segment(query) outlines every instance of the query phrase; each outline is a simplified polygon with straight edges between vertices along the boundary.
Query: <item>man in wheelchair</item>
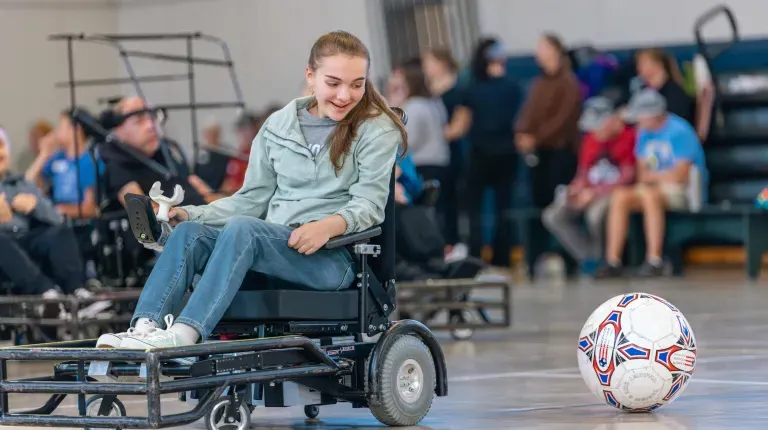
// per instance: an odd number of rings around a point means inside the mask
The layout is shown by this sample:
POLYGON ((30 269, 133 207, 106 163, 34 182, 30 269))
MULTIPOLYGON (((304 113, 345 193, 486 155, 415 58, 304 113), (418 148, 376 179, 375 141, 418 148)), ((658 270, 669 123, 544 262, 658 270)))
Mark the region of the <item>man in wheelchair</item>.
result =
POLYGON ((117 203, 123 204, 125 195, 129 193, 140 194, 147 194, 154 182, 161 181, 167 186, 180 185, 185 192, 187 202, 193 205, 202 205, 220 198, 202 179, 189 173, 189 167, 180 149, 172 145, 171 141, 162 139, 158 134, 154 118, 157 114, 155 109, 147 105, 143 99, 137 96, 130 96, 122 99, 112 108, 101 113, 99 121, 104 128, 111 131, 117 139, 133 151, 133 155, 112 142, 103 143, 99 149, 100 155, 107 165, 106 174, 105 195, 113 204, 110 210, 118 209, 117 203), (156 169, 151 168, 150 164, 157 164, 172 173, 167 177, 156 169))

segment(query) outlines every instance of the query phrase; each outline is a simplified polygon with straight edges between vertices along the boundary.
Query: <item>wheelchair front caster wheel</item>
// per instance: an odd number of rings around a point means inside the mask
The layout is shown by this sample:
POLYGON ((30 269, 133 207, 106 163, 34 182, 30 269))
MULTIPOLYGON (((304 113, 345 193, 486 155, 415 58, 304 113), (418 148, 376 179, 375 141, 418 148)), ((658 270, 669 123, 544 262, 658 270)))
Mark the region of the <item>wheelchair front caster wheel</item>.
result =
POLYGON ((315 405, 306 405, 304 408, 304 412, 306 417, 310 419, 314 419, 318 417, 319 415, 319 407, 315 405))
POLYGON ((249 406, 243 403, 234 408, 229 407, 232 400, 231 396, 226 396, 220 398, 206 417, 206 428, 209 430, 218 430, 222 429, 235 430, 248 430, 251 424, 251 418, 249 406))
POLYGON ((373 388, 369 380, 367 384, 368 390, 375 389, 372 397, 380 400, 370 403, 369 408, 376 419, 383 424, 390 426, 415 426, 426 416, 432 404, 435 395, 436 373, 433 357, 429 349, 420 338, 410 335, 403 335, 393 342, 389 348, 382 350, 378 362, 378 368, 374 370, 377 383, 373 388))
MULTIPOLYGON (((114 396, 104 395, 97 395, 89 398, 85 403, 86 411, 86 415, 90 417, 106 416, 109 417, 123 417, 127 415, 126 410, 122 402, 114 396)), ((112 427, 113 430, 121 430, 121 427, 112 427)), ((86 430, 90 430, 92 427, 85 427, 86 430)))

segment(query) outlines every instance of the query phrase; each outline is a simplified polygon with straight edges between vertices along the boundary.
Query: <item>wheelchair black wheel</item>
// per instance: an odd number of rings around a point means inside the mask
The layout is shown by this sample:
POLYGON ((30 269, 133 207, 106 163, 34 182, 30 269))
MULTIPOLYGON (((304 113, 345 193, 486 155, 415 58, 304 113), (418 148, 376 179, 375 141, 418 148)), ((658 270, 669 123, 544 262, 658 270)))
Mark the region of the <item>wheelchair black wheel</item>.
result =
POLYGON ((387 350, 382 350, 378 369, 375 370, 379 383, 374 397, 382 400, 368 405, 375 418, 383 424, 390 426, 415 426, 426 416, 430 409, 435 395, 436 375, 433 358, 427 346, 417 337, 410 335, 400 336, 387 350))
POLYGON ((314 419, 318 417, 319 415, 319 407, 316 405, 308 405, 304 406, 304 412, 306 417, 310 419, 314 419))
POLYGON ((227 417, 227 407, 232 401, 232 396, 224 396, 219 399, 205 418, 206 426, 207 430, 246 430, 250 428, 251 422, 251 409, 243 402, 238 406, 237 410, 233 412, 231 416, 227 417))
MULTIPOLYGON (((102 416, 115 417, 123 417, 127 415, 125 407, 121 401, 114 396, 104 395, 96 395, 89 398, 86 402, 86 415, 92 417, 102 416), (102 411, 102 406, 105 401, 112 403, 108 407, 108 413, 104 414, 105 411, 102 411)), ((118 427, 112 427, 113 430, 121 430, 121 427, 117 426, 118 427)), ((91 430, 91 427, 83 427, 87 430, 91 430)))

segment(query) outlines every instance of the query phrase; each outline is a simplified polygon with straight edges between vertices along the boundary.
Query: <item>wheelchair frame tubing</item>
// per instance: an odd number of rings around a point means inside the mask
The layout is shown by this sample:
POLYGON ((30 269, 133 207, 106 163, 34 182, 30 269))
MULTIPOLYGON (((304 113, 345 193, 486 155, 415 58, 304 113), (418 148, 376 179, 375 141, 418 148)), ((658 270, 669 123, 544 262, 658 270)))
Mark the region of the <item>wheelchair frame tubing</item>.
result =
POLYGON ((278 380, 301 380, 306 378, 339 393, 341 398, 346 397, 354 401, 360 400, 361 392, 321 378, 340 374, 342 367, 323 350, 337 349, 329 347, 322 348, 306 337, 293 336, 271 339, 258 339, 229 342, 216 342, 185 347, 144 351, 140 350, 94 349, 89 341, 79 341, 0 349, 0 425, 88 427, 162 428, 192 423, 201 419, 228 387, 278 380), (224 354, 246 353, 299 347, 307 355, 307 364, 294 368, 255 370, 234 374, 220 374, 167 381, 159 380, 163 374, 163 361, 175 358, 224 354), (86 395, 146 395, 148 411, 146 419, 135 417, 85 417, 86 395), (129 362, 147 363, 146 383, 89 382, 85 366, 88 361, 129 362), (8 380, 7 361, 65 360, 71 363, 56 365, 54 376, 17 380, 8 380), (160 398, 161 394, 182 392, 209 389, 194 409, 185 413, 162 416, 160 398), (40 408, 22 413, 11 414, 8 399, 8 393, 52 393, 52 397, 40 408), (67 394, 77 394, 79 417, 51 416, 67 394), (73 360, 77 362, 76 376, 70 370, 73 360))

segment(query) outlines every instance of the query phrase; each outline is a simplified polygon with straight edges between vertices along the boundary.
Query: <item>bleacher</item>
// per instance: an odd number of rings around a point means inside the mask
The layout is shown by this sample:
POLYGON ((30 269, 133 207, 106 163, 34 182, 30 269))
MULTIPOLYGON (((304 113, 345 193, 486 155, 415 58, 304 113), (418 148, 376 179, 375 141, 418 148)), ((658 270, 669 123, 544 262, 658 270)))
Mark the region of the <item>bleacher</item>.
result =
MULTIPOLYGON (((712 247, 741 247, 746 274, 752 280, 759 276, 763 256, 768 250, 768 218, 754 204, 755 198, 768 184, 768 39, 740 39, 737 20, 726 6, 719 6, 705 12, 695 25, 694 44, 662 46, 661 48, 676 57, 683 70, 690 69, 690 64, 695 55, 701 55, 707 61, 715 86, 715 106, 709 135, 704 144, 710 176, 709 203, 698 212, 673 212, 668 214, 664 253, 671 260, 674 274, 682 274, 686 260, 683 256, 693 248, 712 247), (727 41, 711 42, 703 38, 704 28, 714 20, 724 16, 732 23, 732 39, 727 41)), ((539 256, 548 251, 558 251, 555 241, 542 239, 550 236, 542 225, 539 211, 527 209, 515 209, 509 215, 508 222, 517 223, 518 240, 524 251, 529 274, 533 275, 533 267, 539 256)), ((625 256, 626 265, 633 266, 640 264, 644 256, 644 247, 642 219, 639 215, 632 219, 625 256)), ((531 57, 511 58, 509 70, 521 79, 530 79, 538 72, 531 57)), ((629 59, 640 46, 611 51, 621 62, 629 59)))

